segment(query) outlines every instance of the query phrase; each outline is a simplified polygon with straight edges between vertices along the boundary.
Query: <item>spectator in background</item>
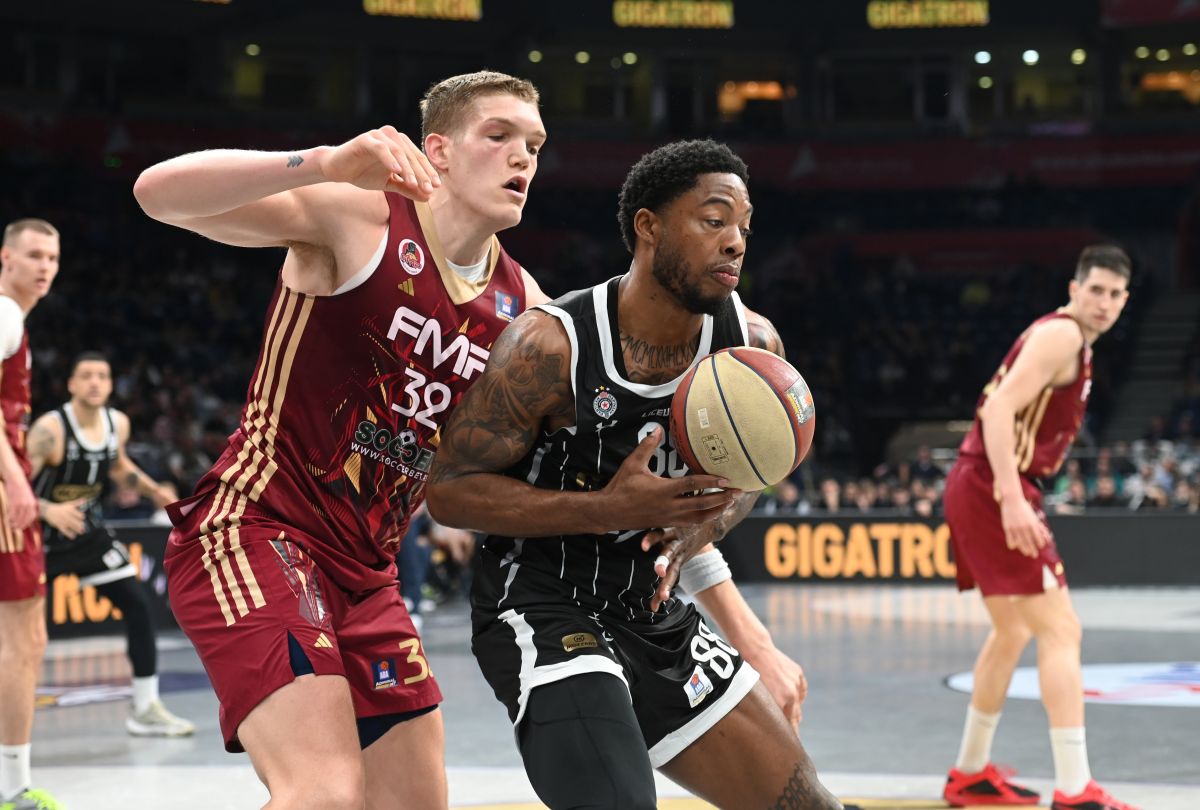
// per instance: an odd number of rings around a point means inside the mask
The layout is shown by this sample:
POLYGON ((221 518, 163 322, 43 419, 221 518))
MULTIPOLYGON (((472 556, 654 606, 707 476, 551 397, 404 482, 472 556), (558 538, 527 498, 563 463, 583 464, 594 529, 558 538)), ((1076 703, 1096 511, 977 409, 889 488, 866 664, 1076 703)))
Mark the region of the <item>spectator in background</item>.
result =
POLYGON ((836 479, 832 478, 826 478, 821 482, 820 489, 820 501, 817 508, 823 510, 828 513, 835 513, 841 510, 842 504, 842 487, 836 479))
POLYGON ((917 450, 916 457, 911 465, 912 477, 926 482, 944 479, 945 471, 933 461, 929 445, 920 445, 917 450))
POLYGON ((1192 485, 1187 479, 1182 478, 1177 481, 1172 494, 1171 508, 1177 511, 1196 513, 1200 508, 1200 488, 1192 485))
POLYGON ((1096 479, 1094 491, 1088 502, 1088 507, 1105 508, 1113 508, 1124 507, 1128 504, 1119 494, 1118 486, 1115 478, 1110 475, 1102 475, 1096 479))
POLYGON ((803 510, 799 490, 795 483, 789 479, 785 479, 774 487, 764 500, 761 509, 763 513, 770 515, 793 515, 800 514, 803 510))

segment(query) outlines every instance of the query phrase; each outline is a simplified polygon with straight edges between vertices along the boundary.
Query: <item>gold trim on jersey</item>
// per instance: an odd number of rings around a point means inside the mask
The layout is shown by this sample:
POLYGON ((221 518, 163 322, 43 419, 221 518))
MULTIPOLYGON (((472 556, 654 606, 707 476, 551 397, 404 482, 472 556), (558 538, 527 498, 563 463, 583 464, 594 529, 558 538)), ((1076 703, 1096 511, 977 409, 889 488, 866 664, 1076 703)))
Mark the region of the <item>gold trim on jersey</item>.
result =
POLYGON ((279 422, 296 353, 304 332, 315 298, 283 288, 266 331, 267 345, 243 422, 246 439, 235 461, 224 471, 211 508, 199 528, 204 564, 210 575, 216 598, 228 625, 235 623, 234 608, 240 618, 252 608, 265 606, 265 599, 241 544, 239 526, 249 502, 258 500, 278 468, 273 457, 279 422), (245 591, 234 575, 233 564, 237 566, 245 591), (257 480, 248 493, 246 488, 257 473, 257 480), (230 599, 226 598, 222 577, 227 584, 230 599))
POLYGON ((1054 388, 1046 387, 1039 397, 1016 415, 1015 430, 1015 455, 1019 472, 1028 472, 1033 460, 1037 444, 1036 438, 1050 400, 1054 393, 1054 388))
POLYGON ((414 207, 426 242, 444 285, 452 301, 457 305, 465 304, 479 297, 489 285, 500 255, 500 246, 498 238, 494 235, 490 238, 487 270, 483 277, 475 282, 467 282, 449 267, 434 224, 431 209, 427 203, 414 202, 414 207))

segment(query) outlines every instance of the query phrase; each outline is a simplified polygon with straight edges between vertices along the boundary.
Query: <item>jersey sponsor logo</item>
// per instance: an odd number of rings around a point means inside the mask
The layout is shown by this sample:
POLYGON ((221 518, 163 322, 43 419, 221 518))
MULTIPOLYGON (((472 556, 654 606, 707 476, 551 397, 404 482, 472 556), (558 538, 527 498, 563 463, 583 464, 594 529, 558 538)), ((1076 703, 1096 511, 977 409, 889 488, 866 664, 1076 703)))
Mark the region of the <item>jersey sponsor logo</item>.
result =
POLYGON ((508 293, 496 291, 496 308, 495 312, 498 317, 506 321, 511 322, 516 316, 519 305, 519 300, 514 296, 508 293))
POLYGON ((372 667, 374 675, 374 688, 377 690, 394 687, 396 686, 398 682, 395 674, 396 672, 394 659, 382 659, 373 662, 372 667))
POLYGON ((322 632, 318 634, 316 642, 314 643, 314 647, 332 649, 333 645, 325 634, 322 632))
POLYGON ((594 413, 599 417, 603 419, 609 419, 615 416, 618 408, 618 403, 616 397, 603 386, 597 389, 597 394, 593 401, 592 406, 594 413))
POLYGON ((583 649, 598 648, 598 642, 594 635, 585 632, 581 632, 564 636, 562 642, 564 649, 568 653, 583 649))
POLYGON ((404 239, 399 244, 398 253, 400 264, 407 273, 414 276, 422 272, 425 264, 425 256, 423 251, 417 243, 410 239, 404 239))
POLYGON ((412 279, 408 279, 397 285, 397 289, 410 296, 415 296, 414 283, 412 279))
POLYGON ((714 691, 713 684, 702 668, 698 663, 689 679, 684 685, 684 691, 688 698, 690 707, 694 708, 704 701, 708 695, 714 691))
POLYGON ((393 435, 392 431, 368 420, 363 420, 358 424, 351 442, 351 449, 361 455, 398 471, 418 481, 425 481, 435 454, 432 449, 419 447, 416 433, 410 429, 403 429, 393 435))
MULTIPOLYGON (((1082 667, 1084 698, 1086 702, 1147 706, 1200 708, 1200 661, 1182 662, 1110 664, 1086 665, 1082 667)), ((1034 700, 1041 699, 1036 667, 1022 667, 1015 671, 1008 692, 1009 697, 1034 700)), ((946 682, 949 687, 957 691, 970 693, 973 686, 973 673, 963 672, 950 676, 946 682)))
POLYGON ((387 337, 394 341, 401 332, 415 339, 414 353, 421 356, 428 349, 429 358, 432 362, 432 368, 437 369, 453 357, 453 372, 467 381, 484 369, 490 351, 472 343, 465 334, 457 333, 448 345, 443 345, 444 336, 447 332, 436 318, 429 318, 403 305, 396 309, 387 337))

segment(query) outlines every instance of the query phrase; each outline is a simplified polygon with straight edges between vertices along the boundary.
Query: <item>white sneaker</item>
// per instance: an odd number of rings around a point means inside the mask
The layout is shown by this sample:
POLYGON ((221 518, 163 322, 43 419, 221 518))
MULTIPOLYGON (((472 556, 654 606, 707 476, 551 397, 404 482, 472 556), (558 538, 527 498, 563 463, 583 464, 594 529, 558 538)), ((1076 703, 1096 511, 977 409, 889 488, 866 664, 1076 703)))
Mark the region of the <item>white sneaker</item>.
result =
POLYGON ((195 729, 194 724, 171 713, 159 699, 149 704, 142 712, 136 712, 132 706, 126 720, 126 728, 129 734, 135 736, 177 737, 193 735, 195 729))

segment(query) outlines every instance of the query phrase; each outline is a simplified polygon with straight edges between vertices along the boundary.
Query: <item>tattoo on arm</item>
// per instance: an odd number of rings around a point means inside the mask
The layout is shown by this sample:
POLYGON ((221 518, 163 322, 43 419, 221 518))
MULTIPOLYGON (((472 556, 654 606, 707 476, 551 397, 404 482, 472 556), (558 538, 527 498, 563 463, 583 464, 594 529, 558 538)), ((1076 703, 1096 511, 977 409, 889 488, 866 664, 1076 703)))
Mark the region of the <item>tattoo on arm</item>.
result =
POLYGON ((749 345, 756 348, 764 349, 785 358, 786 357, 782 341, 778 332, 772 324, 764 318, 756 318, 747 322, 749 341, 749 345))
POLYGON ((42 468, 53 451, 55 444, 55 437, 43 422, 36 422, 31 428, 27 437, 27 455, 36 472, 42 468))
POLYGON ((545 417, 562 411, 569 402, 573 408, 569 372, 569 357, 554 348, 547 350, 538 335, 539 331, 558 326, 539 322, 539 317, 525 317, 506 329, 493 347, 485 374, 467 392, 443 430, 443 437, 430 478, 430 483, 439 483, 475 473, 503 471, 520 460, 532 446, 545 417))
POLYGON ((126 474, 124 481, 125 485, 129 487, 136 488, 139 486, 140 479, 138 473, 133 471, 131 471, 126 474))
POLYGON ((299 166, 304 162, 304 158, 299 155, 290 155, 287 161, 287 168, 295 168, 299 166))
POLYGON ((793 772, 779 797, 771 806, 770 810, 804 810, 811 807, 815 792, 809 782, 808 775, 799 763, 793 772))

